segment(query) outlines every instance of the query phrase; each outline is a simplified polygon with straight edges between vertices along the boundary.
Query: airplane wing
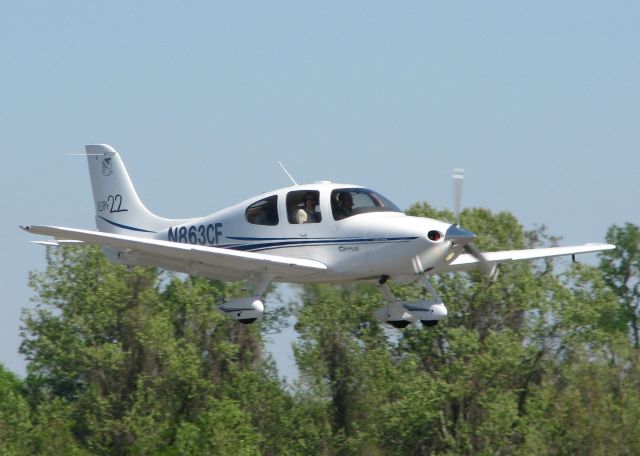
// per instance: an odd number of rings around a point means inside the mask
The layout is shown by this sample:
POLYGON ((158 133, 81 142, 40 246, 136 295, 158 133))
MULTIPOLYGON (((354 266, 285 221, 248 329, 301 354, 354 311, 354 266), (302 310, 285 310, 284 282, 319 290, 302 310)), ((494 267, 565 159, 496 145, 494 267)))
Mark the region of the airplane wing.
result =
POLYGON ((284 278, 288 280, 311 276, 328 270, 326 266, 319 261, 249 252, 244 252, 215 247, 187 244, 86 230, 62 227, 32 225, 20 227, 31 233, 56 237, 57 241, 39 241, 46 245, 61 245, 82 242, 110 247, 125 254, 124 258, 135 258, 135 264, 160 267, 180 272, 195 273, 214 279, 234 281, 241 279, 253 274, 263 274, 272 275, 275 279, 284 278))
MULTIPOLYGON (((543 248, 519 250, 514 250, 482 253, 490 265, 495 265, 512 261, 527 260, 559 256, 571 255, 615 249, 615 245, 602 243, 594 243, 574 246, 543 248)), ((450 264, 441 268, 437 268, 436 272, 461 272, 470 270, 479 265, 479 260, 470 254, 461 254, 450 264)))

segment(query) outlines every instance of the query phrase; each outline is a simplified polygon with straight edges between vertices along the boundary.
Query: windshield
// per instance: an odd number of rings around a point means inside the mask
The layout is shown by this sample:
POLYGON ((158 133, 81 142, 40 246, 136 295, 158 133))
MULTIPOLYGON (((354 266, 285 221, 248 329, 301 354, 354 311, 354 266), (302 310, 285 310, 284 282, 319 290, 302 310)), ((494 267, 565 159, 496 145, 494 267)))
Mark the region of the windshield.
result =
POLYGON ((368 189, 360 188, 343 188, 334 190, 331 192, 331 203, 333 216, 335 220, 340 220, 355 215, 371 212, 381 212, 385 211, 396 212, 401 212, 399 208, 389 200, 380 194, 368 189))

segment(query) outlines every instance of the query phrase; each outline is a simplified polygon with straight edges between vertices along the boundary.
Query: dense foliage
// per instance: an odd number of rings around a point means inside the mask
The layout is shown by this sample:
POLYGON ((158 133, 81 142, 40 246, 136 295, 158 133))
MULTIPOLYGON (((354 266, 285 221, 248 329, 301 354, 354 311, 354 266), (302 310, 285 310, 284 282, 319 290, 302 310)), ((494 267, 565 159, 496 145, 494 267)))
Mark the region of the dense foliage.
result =
MULTIPOLYGON (((265 333, 278 329, 278 321, 263 321, 247 327, 227 319, 217 311, 217 300, 242 295, 242 284, 229 285, 194 277, 181 277, 150 269, 121 267, 110 264, 96 247, 49 249, 46 270, 30 276, 36 304, 24 312, 22 353, 28 361, 28 374, 23 380, 0 367, 0 454, 98 454, 326 455, 341 454, 391 455, 466 454, 640 454, 640 322, 640 228, 629 224, 611 227, 606 239, 619 247, 602 255, 599 267, 557 261, 505 264, 494 281, 477 273, 444 275, 433 280, 449 309, 450 317, 435 328, 426 329, 417 324, 400 331, 378 323, 371 314, 383 301, 375 286, 305 286, 300 293, 301 300, 286 307, 295 317, 298 336, 294 349, 300 375, 293 387, 282 382, 264 347, 265 333)), ((526 248, 555 242, 542 229, 527 233, 512 215, 477 209, 463 212, 462 225, 480 234, 479 247, 486 250, 526 248)), ((392 287, 398 298, 417 299, 427 294, 420 285, 392 287)), ((411 207, 411 214, 447 219, 452 216, 423 204, 411 207)))

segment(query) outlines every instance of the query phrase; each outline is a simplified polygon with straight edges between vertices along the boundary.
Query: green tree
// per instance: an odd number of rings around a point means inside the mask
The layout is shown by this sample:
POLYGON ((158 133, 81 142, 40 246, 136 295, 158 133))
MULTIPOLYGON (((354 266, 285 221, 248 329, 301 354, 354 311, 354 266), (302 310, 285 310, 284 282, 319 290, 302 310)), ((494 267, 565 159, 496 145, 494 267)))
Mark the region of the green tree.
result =
POLYGON ((79 447, 70 429, 74 422, 70 415, 70 407, 57 399, 42 402, 38 407, 32 410, 28 402, 24 385, 20 379, 0 365, 0 455, 24 455, 28 454, 39 455, 59 454, 72 455, 83 455, 87 453, 79 447))
POLYGON ((606 251, 601 254, 600 270, 602 270, 607 283, 615 291, 622 313, 622 318, 628 323, 630 335, 636 349, 640 348, 640 227, 627 222, 623 227, 614 225, 609 228, 606 236, 607 242, 617 245, 615 250, 606 251))
POLYGON ((294 348, 304 390, 310 393, 320 406, 314 415, 315 425, 321 432, 317 435, 321 440, 317 442, 316 453, 328 453, 344 451, 348 448, 364 450, 361 446, 366 442, 356 436, 368 431, 368 413, 371 406, 385 393, 371 390, 375 386, 380 386, 372 378, 380 378, 380 372, 389 373, 386 369, 375 369, 387 356, 380 326, 372 320, 372 311, 376 301, 369 298, 372 287, 357 287, 350 289, 320 285, 312 285, 304 288, 302 298, 304 305, 297 308, 297 330, 301 338, 294 348))
MULTIPOLYGON (((300 338, 295 351, 301 374, 301 388, 317 402, 314 418, 319 437, 318 454, 564 454, 584 448, 596 455, 606 448, 621 450, 637 447, 629 427, 638 424, 636 413, 620 413, 619 407, 632 393, 636 375, 632 358, 620 356, 620 326, 615 318, 617 305, 598 268, 540 260, 502 265, 496 280, 489 280, 480 273, 443 275, 432 280, 449 307, 450 315, 438 327, 429 329, 413 326, 400 331, 382 325, 371 317, 371 311, 383 303, 374 287, 364 285, 345 288, 311 285, 303 288, 303 305, 296 309, 300 338), (592 419, 579 422, 579 429, 566 418, 573 410, 593 415, 592 419), (583 376, 606 369, 602 381, 585 383, 583 376), (578 391, 590 400, 579 408, 572 399, 578 391), (591 426, 601 426, 591 442, 584 441, 591 426), (606 429, 624 429, 626 434, 611 439, 606 429), (615 425, 606 417, 611 413, 619 413, 615 425), (618 355, 615 365, 607 364, 613 353, 618 355)), ((555 241, 541 229, 527 233, 511 214, 476 209, 463 211, 461 224, 479 234, 478 247, 484 250, 521 249, 555 241)), ((410 301, 428 296, 423 286, 392 286, 396 297, 410 301)), ((411 207, 410 214, 451 220, 452 214, 423 204, 411 207)))
MULTIPOLYGON (((263 334, 276 328, 268 319, 246 327, 219 314, 216 301, 242 295, 244 284, 225 284, 200 278, 177 276, 146 268, 129 269, 109 263, 97 248, 85 247, 48 250, 46 271, 31 276, 36 306, 23 314, 23 353, 28 362, 28 375, 23 381, 0 368, 0 453, 5 454, 181 454, 308 455, 359 454, 375 455, 480 454, 640 454, 640 416, 638 327, 638 228, 629 224, 623 228, 612 227, 607 238, 619 248, 603 254, 600 268, 560 261, 521 262, 503 265, 493 281, 476 271, 466 274, 447 274, 431 279, 449 308, 449 317, 433 329, 414 325, 400 331, 376 321, 371 313, 384 302, 376 287, 367 283, 347 287, 314 285, 302 287, 301 302, 293 305, 299 339, 293 347, 301 376, 293 390, 280 382, 274 363, 263 351, 263 334)), ((543 229, 526 232, 512 214, 475 209, 463 211, 461 224, 479 234, 478 247, 483 250, 530 248, 555 242, 543 229)), ((421 285, 391 286, 398 299, 415 300, 429 296, 421 285)), ((450 211, 438 211, 424 203, 411 207, 410 214, 452 220, 450 211)))
POLYGON ((21 350, 29 362, 26 382, 34 408, 43 410, 47 404, 61 403, 71 421, 70 430, 81 445, 93 454, 158 453, 185 450, 207 454, 279 454, 278 438, 293 428, 293 423, 281 418, 291 405, 273 371, 273 366, 263 355, 260 325, 244 326, 224 317, 217 309, 216 300, 242 295, 242 284, 228 285, 199 278, 180 278, 144 268, 129 269, 109 263, 97 248, 82 247, 49 250, 47 271, 32 276, 31 283, 36 292, 36 307, 24 313, 24 339, 21 350))
POLYGON ((19 378, 7 370, 4 366, 0 365, 0 454, 7 455, 16 455, 27 454, 30 447, 28 437, 31 426, 29 406, 23 394, 23 385, 19 378))

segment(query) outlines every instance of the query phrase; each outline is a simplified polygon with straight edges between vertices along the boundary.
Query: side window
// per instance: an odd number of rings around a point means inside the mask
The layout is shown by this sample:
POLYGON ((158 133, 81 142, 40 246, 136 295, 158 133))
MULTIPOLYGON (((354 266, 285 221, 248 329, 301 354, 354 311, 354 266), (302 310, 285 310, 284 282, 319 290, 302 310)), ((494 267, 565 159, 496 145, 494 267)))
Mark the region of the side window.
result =
POLYGON ((287 194, 286 204, 289 223, 295 224, 310 223, 317 223, 321 222, 322 218, 319 205, 319 191, 305 190, 301 190, 299 191, 292 191, 287 194))
POLYGON ((246 210, 245 215, 247 221, 252 224, 274 226, 279 223, 277 208, 277 195, 274 195, 251 204, 246 210))

